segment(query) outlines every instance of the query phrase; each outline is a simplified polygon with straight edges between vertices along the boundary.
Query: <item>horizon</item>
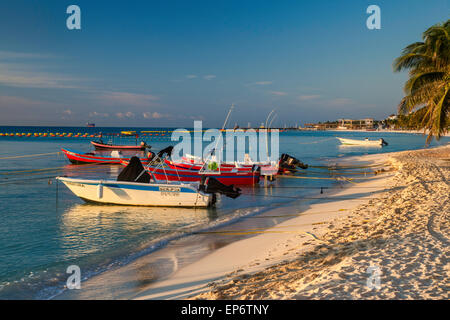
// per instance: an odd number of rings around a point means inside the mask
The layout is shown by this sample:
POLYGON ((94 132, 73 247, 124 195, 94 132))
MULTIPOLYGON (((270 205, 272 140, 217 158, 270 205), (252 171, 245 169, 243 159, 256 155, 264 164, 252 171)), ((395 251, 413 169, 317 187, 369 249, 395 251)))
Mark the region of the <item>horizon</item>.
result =
POLYGON ((403 86, 408 74, 392 72, 392 62, 408 44, 421 40, 422 33, 429 27, 448 19, 449 1, 437 0, 431 5, 423 0, 389 2, 345 1, 339 3, 286 1, 282 3, 249 1, 146 2, 132 1, 127 4, 80 0, 75 2, 50 0, 37 3, 22 0, 0 5, 0 96, 1 126, 80 127, 91 121, 98 127, 190 127, 194 120, 202 120, 206 128, 220 127, 231 104, 236 105, 228 123, 245 127, 250 122, 252 127, 258 127, 274 108, 277 116, 272 126, 279 127, 315 122, 334 121, 340 118, 360 119, 365 118, 384 119, 395 112, 403 95, 403 86), (366 27, 367 6, 377 4, 381 10, 381 30, 371 30, 366 27), (77 4, 81 10, 81 30, 69 30, 66 25, 68 5, 77 4))

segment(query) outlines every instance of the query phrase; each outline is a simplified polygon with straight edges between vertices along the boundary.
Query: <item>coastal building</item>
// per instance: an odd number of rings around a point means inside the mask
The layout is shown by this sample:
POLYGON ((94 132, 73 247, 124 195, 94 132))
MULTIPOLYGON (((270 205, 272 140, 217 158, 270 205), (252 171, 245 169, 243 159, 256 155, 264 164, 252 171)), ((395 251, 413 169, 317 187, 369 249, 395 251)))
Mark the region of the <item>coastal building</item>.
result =
POLYGON ((363 119, 356 120, 352 119, 338 119, 338 123, 339 123, 338 129, 344 129, 342 130, 351 129, 373 129, 374 125, 374 119, 372 118, 367 118, 363 119))
POLYGON ((304 129, 307 130, 374 130, 375 124, 376 121, 372 118, 366 118, 362 119, 339 119, 336 121, 330 121, 314 123, 306 123, 304 129))

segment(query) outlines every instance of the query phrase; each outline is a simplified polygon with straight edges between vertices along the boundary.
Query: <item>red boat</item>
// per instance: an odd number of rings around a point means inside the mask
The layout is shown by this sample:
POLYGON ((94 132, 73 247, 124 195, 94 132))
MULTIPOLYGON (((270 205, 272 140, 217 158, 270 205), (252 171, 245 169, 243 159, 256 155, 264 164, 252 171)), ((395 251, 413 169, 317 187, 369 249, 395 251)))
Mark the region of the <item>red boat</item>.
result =
POLYGON ((145 150, 148 146, 143 142, 142 141, 140 145, 116 145, 104 143, 96 141, 91 141, 91 143, 95 148, 97 150, 131 150, 129 151, 137 150, 145 150))
MULTIPOLYGON (((182 162, 175 162, 165 159, 164 162, 172 169, 190 170, 194 170, 197 171, 202 169, 202 165, 198 164, 182 162)), ((230 172, 234 170, 236 170, 240 172, 251 171, 253 166, 238 167, 227 164, 221 164, 220 167, 220 171, 226 172, 230 172)))
MULTIPOLYGON (((129 161, 131 157, 136 156, 135 154, 131 155, 121 155, 120 152, 113 152, 109 155, 105 155, 90 153, 83 153, 73 150, 61 148, 62 151, 73 164, 86 164, 90 163, 90 164, 94 163, 103 164, 120 164, 122 160, 129 161)), ((153 153, 150 153, 148 157, 138 157, 144 166, 150 162, 154 155, 153 153)))
MULTIPOLYGON (((248 164, 242 163, 237 166, 231 163, 220 163, 220 170, 225 172, 230 171, 236 170, 241 172, 242 171, 251 171, 255 166, 259 166, 261 169, 261 175, 274 176, 278 174, 279 169, 277 164, 266 163, 262 163, 248 164)), ((165 159, 165 163, 172 169, 179 169, 200 170, 204 163, 195 161, 191 158, 186 157, 182 157, 182 161, 178 162, 168 161, 170 160, 165 159)))
MULTIPOLYGON (((154 179, 162 181, 172 181, 195 182, 200 182, 203 176, 207 176, 214 177, 220 182, 226 185, 253 185, 259 183, 260 177, 260 170, 252 171, 245 171, 241 172, 237 171, 232 172, 228 171, 229 172, 212 171, 202 172, 191 170, 176 169, 157 167, 151 167, 145 167, 148 172, 154 179)), ((129 161, 124 160, 120 161, 123 165, 127 165, 129 161)))
POLYGON ((167 168, 155 167, 147 167, 148 173, 158 180, 181 181, 192 182, 196 182, 201 180, 203 176, 210 176, 216 178, 220 182, 226 185, 253 185, 258 183, 260 178, 260 171, 228 172, 210 171, 206 172, 202 172, 191 170, 180 170, 167 168))

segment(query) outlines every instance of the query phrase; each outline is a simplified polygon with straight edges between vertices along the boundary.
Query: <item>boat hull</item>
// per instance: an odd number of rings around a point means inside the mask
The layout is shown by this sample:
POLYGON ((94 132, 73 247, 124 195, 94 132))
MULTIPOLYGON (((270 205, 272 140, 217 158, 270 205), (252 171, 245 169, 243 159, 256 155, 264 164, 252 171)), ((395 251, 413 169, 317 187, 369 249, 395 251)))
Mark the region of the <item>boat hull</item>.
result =
MULTIPOLYGON (((188 170, 199 171, 202 167, 202 165, 186 163, 180 162, 182 163, 176 163, 165 159, 165 163, 172 169, 179 170, 188 170)), ((235 171, 242 172, 251 172, 254 166, 247 165, 240 167, 233 166, 229 164, 220 164, 220 172, 231 172, 235 171)), ((260 174, 262 176, 274 176, 278 174, 280 168, 270 165, 263 165, 258 167, 262 168, 260 174)))
POLYGON ((103 144, 95 141, 91 141, 91 143, 95 148, 97 150, 131 150, 129 151, 138 150, 145 150, 146 148, 146 146, 141 146, 123 145, 119 145, 103 144))
MULTIPOLYGON (((66 156, 71 163, 76 164, 94 164, 92 163, 101 164, 120 164, 122 160, 129 161, 132 156, 120 157, 111 157, 101 156, 89 154, 83 154, 79 152, 72 150, 61 148, 62 151, 66 156)), ((152 156, 146 158, 140 158, 141 163, 144 165, 148 164, 151 160, 152 156)))
POLYGON ((259 183, 260 177, 260 173, 258 172, 247 171, 239 172, 216 172, 218 171, 200 173, 199 171, 189 170, 183 170, 167 168, 155 167, 147 167, 149 174, 153 176, 156 180, 163 181, 174 181, 197 182, 201 181, 202 177, 207 176, 213 177, 223 184, 228 185, 253 185, 259 183))
POLYGON ((355 146, 382 146, 382 140, 358 140, 341 138, 337 138, 340 142, 342 145, 355 146))
MULTIPOLYGON (((201 164, 197 164, 181 162, 175 162, 165 159, 164 161, 171 169, 192 170, 196 171, 201 170, 203 166, 201 164)), ((243 167, 237 167, 228 165, 228 166, 220 164, 220 170, 224 172, 231 172, 234 170, 245 172, 251 171, 252 167, 251 166, 243 167)))
POLYGON ((77 196, 87 202, 116 205, 139 206, 185 207, 207 207, 211 205, 213 201, 213 195, 203 193, 198 191, 196 186, 188 184, 169 184, 124 182, 112 180, 95 180, 58 177, 57 179, 62 182, 77 196))

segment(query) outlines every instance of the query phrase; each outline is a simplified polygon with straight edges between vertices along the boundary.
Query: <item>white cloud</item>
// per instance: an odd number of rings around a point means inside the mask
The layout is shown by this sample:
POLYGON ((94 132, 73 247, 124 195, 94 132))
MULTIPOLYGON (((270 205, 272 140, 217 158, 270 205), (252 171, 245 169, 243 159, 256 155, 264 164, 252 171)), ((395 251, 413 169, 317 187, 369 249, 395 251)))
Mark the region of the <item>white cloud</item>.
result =
POLYGON ((78 88, 78 86, 73 84, 76 81, 80 81, 77 79, 65 76, 50 74, 38 71, 32 70, 30 66, 15 63, 11 64, 0 63, 0 82, 1 84, 13 87, 40 88, 78 88))
POLYGON ((252 85, 269 85, 273 83, 272 81, 260 81, 256 82, 250 84, 252 85))
POLYGON ((205 75, 203 78, 206 80, 211 80, 217 77, 215 76, 217 75, 205 75))
POLYGON ((96 111, 91 112, 89 113, 89 117, 109 117, 109 114, 107 113, 100 113, 96 111))
POLYGON ((116 113, 116 115, 117 117, 122 119, 123 118, 134 118, 135 116, 135 114, 131 112, 125 112, 127 113, 118 112, 120 113, 116 113))
POLYGON ((297 98, 302 101, 314 100, 320 98, 320 95, 302 95, 297 98))
POLYGON ((36 59, 51 58, 55 56, 53 56, 48 54, 30 53, 19 52, 5 51, 0 50, 0 59, 36 59))
POLYGON ((143 112, 142 114, 145 119, 157 119, 166 118, 170 116, 166 114, 162 114, 157 112, 143 112))
POLYGON ((280 96, 284 96, 288 94, 286 92, 278 91, 271 91, 269 92, 273 95, 280 96))
POLYGON ((197 75, 191 74, 190 75, 186 75, 186 78, 190 79, 194 79, 197 78, 197 75))
POLYGON ((55 74, 47 72, 41 70, 43 66, 43 59, 49 58, 52 56, 41 54, 16 52, 0 51, 0 79, 0 84, 13 87, 40 88, 76 88, 80 87, 74 83, 81 80, 63 75, 55 74), (39 60, 38 62, 29 60, 39 60), (36 68, 37 65, 39 69, 36 68))

